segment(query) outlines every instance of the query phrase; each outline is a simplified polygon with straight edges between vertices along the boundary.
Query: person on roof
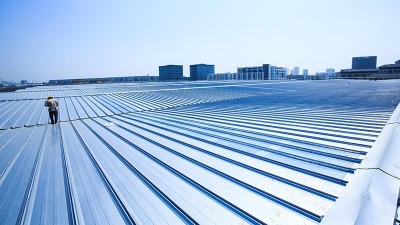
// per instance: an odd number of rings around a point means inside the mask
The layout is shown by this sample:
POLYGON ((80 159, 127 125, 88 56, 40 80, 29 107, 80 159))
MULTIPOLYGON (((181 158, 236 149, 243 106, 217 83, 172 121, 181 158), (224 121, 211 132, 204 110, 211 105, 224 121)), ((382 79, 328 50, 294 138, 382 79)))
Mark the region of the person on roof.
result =
POLYGON ((58 117, 58 102, 55 100, 54 100, 52 96, 49 96, 45 102, 45 107, 48 107, 49 114, 51 122, 51 124, 53 124, 57 123, 58 117))

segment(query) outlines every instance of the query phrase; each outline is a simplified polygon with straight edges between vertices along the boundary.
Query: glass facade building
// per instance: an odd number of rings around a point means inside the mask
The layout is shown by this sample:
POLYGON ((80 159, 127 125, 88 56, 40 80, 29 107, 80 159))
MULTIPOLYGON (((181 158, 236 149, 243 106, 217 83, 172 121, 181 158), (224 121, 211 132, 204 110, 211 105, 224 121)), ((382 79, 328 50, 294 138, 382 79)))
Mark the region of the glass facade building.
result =
POLYGON ((194 65, 190 65, 190 80, 207 80, 208 75, 213 74, 215 73, 215 69, 214 65, 200 64, 196 64, 194 65))
POLYGON ((352 60, 352 69, 376 69, 377 65, 377 56, 366 56, 364 57, 353 57, 352 60))
POLYGON ((183 65, 167 65, 165 66, 159 66, 159 80, 162 81, 178 80, 183 79, 183 65))

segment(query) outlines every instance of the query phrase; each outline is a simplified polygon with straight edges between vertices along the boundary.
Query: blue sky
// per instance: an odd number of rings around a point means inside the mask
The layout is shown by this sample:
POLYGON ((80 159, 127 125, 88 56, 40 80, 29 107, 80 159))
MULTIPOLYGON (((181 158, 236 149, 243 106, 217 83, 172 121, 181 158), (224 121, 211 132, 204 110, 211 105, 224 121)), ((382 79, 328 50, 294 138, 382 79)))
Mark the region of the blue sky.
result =
POLYGON ((126 0, 103 1, 81 0, 34 1, 2 0, 0 4, 0 79, 17 81, 24 79, 35 82, 64 78, 142 75, 158 75, 158 65, 179 64, 184 65, 184 74, 189 76, 189 65, 200 63, 214 64, 216 72, 235 72, 237 66, 253 66, 265 63, 291 68, 298 65, 301 71, 306 67, 311 74, 329 68, 342 69, 351 67, 351 58, 355 56, 378 55, 378 65, 393 63, 400 58, 400 0, 282 0, 278 1, 258 0, 192 0, 150 0, 146 1, 126 0))

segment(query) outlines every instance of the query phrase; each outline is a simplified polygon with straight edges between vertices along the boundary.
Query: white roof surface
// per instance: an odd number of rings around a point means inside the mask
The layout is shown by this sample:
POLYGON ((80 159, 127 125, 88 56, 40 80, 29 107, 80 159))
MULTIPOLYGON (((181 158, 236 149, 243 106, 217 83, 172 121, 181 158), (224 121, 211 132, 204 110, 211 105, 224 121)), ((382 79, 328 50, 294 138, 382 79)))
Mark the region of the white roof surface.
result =
POLYGON ((331 80, 327 81, 274 81, 146 83, 86 85, 38 87, 0 95, 0 224, 239 224, 391 224, 395 221, 400 183, 399 160, 400 112, 400 80, 371 81, 331 80), (44 99, 50 95, 59 101, 60 124, 54 125, 48 124, 48 114, 44 106, 44 99))

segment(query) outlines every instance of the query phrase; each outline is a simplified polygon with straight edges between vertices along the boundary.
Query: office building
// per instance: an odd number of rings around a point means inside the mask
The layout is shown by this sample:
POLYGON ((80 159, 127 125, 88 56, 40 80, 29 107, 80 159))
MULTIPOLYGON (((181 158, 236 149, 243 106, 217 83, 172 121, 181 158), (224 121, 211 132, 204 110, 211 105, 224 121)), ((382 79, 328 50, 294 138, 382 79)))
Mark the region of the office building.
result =
POLYGON ((334 74, 335 73, 335 69, 331 68, 327 68, 326 71, 326 73, 330 74, 334 74))
POLYGON ((293 70, 293 75, 299 75, 299 67, 294 67, 293 70))
POLYGON ((303 69, 303 76, 306 77, 308 76, 308 69, 303 69))
POLYGON ((287 68, 274 66, 271 66, 271 68, 268 78, 269 76, 269 80, 286 80, 287 72, 287 68))
POLYGON ((196 64, 194 65, 190 65, 190 80, 207 80, 208 75, 213 74, 215 73, 215 69, 214 65, 200 64, 196 64))
POLYGON ((352 69, 376 69, 377 65, 377 56, 366 56, 364 57, 353 57, 352 60, 352 69))
POLYGON ((207 76, 207 80, 211 81, 224 80, 238 80, 238 74, 236 73, 232 73, 228 72, 226 73, 220 73, 210 74, 207 76))
POLYGON ((299 75, 300 74, 299 70, 300 72, 299 67, 294 67, 293 70, 293 75, 299 75))
POLYGON ((164 66, 159 66, 159 80, 162 81, 180 80, 183 79, 183 65, 166 65, 164 66))
POLYGON ((242 67, 238 67, 237 69, 237 73, 228 73, 210 74, 207 79, 208 80, 285 80, 287 74, 288 68, 273 66, 269 64, 263 64, 262 66, 242 67))
POLYGON ((397 65, 400 64, 400 60, 398 60, 394 63, 397 65))
POLYGON ((270 65, 269 64, 265 64, 262 66, 242 67, 238 67, 237 69, 238 79, 241 80, 264 80, 268 79, 268 73, 270 69, 270 65), (264 67, 265 65, 265 69, 264 67))
POLYGON ((238 79, 243 80, 281 80, 286 79, 287 72, 287 68, 273 66, 270 64, 263 64, 262 66, 248 67, 239 67, 237 70, 238 79))

